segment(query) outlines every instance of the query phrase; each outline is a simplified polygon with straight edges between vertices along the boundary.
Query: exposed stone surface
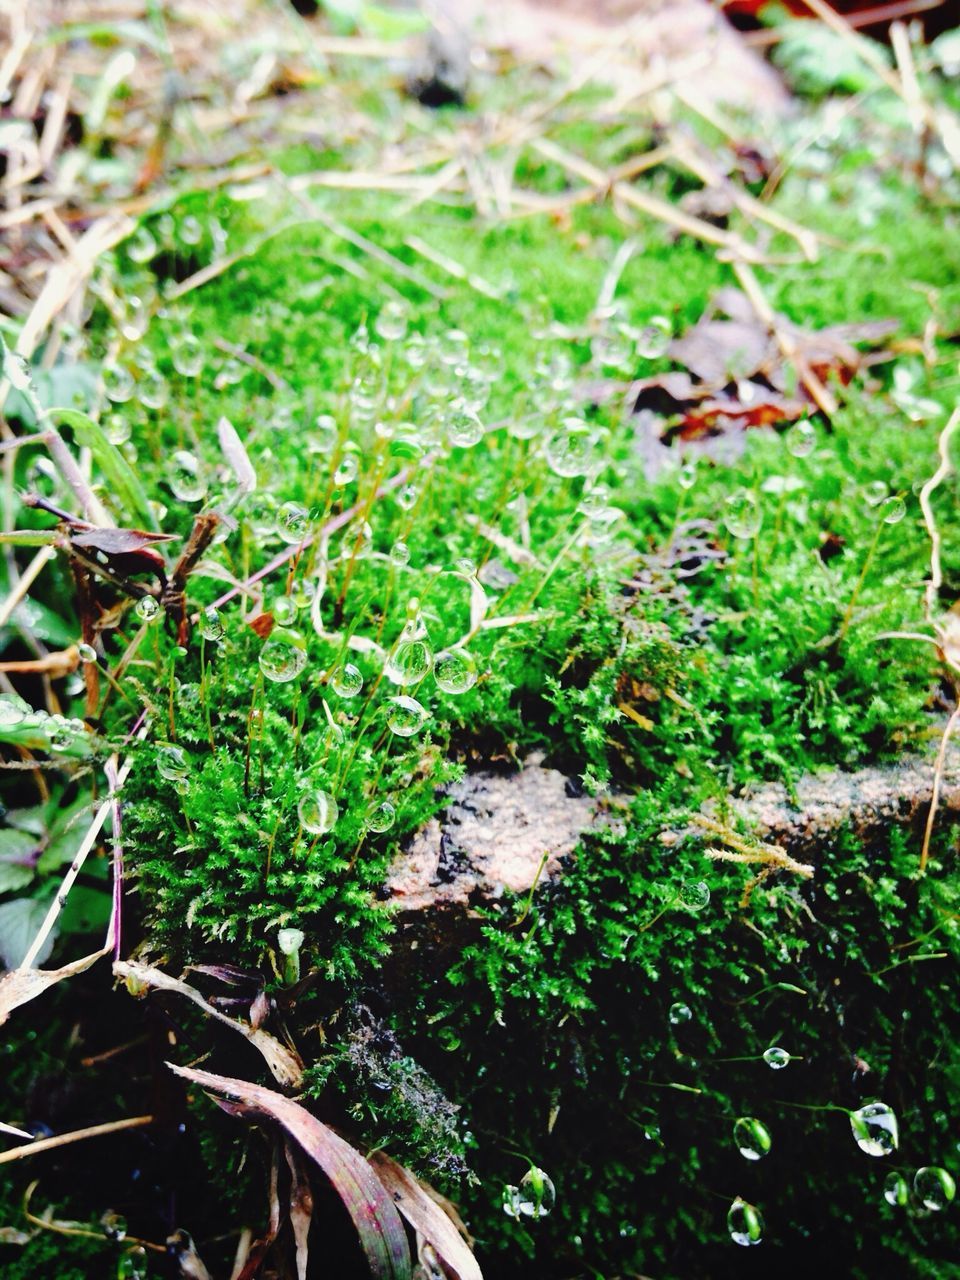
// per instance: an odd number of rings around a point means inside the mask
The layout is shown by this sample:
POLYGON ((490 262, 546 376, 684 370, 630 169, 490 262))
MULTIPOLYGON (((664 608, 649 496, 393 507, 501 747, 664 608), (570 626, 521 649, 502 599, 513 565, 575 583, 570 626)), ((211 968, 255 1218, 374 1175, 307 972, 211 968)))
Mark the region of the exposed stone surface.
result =
MULTIPOLYGON (((733 802, 733 807, 761 838, 784 845, 791 853, 812 853, 846 822, 865 837, 887 827, 924 821, 933 792, 934 758, 908 757, 896 764, 863 768, 855 772, 836 771, 804 776, 796 786, 796 803, 792 802, 783 784, 769 784, 733 802)), ((951 744, 948 749, 938 812, 945 818, 950 812, 960 811, 960 745, 951 744)))
POLYGON ((517 893, 531 889, 544 856, 548 855, 541 878, 545 880, 559 871, 562 859, 573 851, 581 835, 596 819, 598 805, 594 798, 576 793, 569 779, 556 770, 543 767, 542 757, 530 756, 519 772, 506 774, 490 772, 473 773, 450 789, 451 803, 440 819, 434 819, 419 833, 393 869, 386 886, 390 897, 403 913, 444 906, 464 908, 499 897, 506 890, 517 893))
MULTIPOLYGON (((543 856, 548 855, 539 879, 541 884, 558 875, 584 832, 611 817, 597 799, 579 793, 572 780, 557 770, 544 767, 542 757, 531 756, 518 773, 474 772, 450 790, 451 803, 444 813, 419 832, 395 864, 385 889, 407 927, 421 927, 429 916, 469 915, 472 908, 493 903, 507 891, 524 894, 534 886, 543 856)), ((848 772, 838 771, 806 776, 797 784, 795 804, 782 784, 769 784, 732 801, 732 807, 756 835, 816 862, 816 851, 846 822, 865 837, 891 826, 922 823, 932 796, 934 759, 909 756, 899 763, 848 772)), ((960 812, 960 744, 949 748, 940 800, 941 819, 960 812)), ((445 926, 431 918, 428 929, 437 941, 444 941, 445 926)))

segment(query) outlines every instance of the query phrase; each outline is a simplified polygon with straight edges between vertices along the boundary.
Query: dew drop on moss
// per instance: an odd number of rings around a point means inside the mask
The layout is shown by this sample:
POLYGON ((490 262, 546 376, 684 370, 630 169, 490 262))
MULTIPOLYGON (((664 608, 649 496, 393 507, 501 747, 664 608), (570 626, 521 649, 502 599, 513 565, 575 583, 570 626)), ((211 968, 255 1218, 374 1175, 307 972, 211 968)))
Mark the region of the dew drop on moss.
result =
POLYGON ((900 522, 906 514, 906 503, 900 498, 895 496, 887 499, 880 505, 879 510, 881 517, 886 524, 894 525, 900 522))
POLYGON ((184 334, 173 347, 171 355, 174 368, 182 377, 193 378, 200 374, 204 365, 204 353, 202 343, 194 334, 184 334))
POLYGON ((157 770, 161 777, 177 784, 185 782, 189 776, 191 768, 190 758, 183 748, 174 744, 163 744, 158 747, 157 754, 157 770))
POLYGON ((331 794, 323 790, 314 790, 303 796, 298 803, 298 817, 304 829, 314 834, 323 834, 333 829, 339 817, 339 806, 331 794))
POLYGON ((548 1216, 556 1204, 556 1193, 553 1181, 541 1168, 531 1167, 520 1181, 515 1202, 518 1215, 536 1220, 548 1216))
POLYGON ((805 419, 798 422, 787 432, 786 441, 789 453, 796 458, 805 458, 813 452, 816 442, 816 431, 812 423, 805 419))
POLYGON ((365 825, 371 832, 380 833, 388 831, 394 824, 396 817, 396 808, 389 800, 383 800, 371 807, 366 816, 365 825))
POLYGON ((410 551, 409 547, 405 542, 398 540, 392 546, 390 550, 390 560, 395 566, 400 567, 407 565, 410 559, 410 551))
POLYGON ((773 1070, 780 1070, 786 1067, 789 1063, 791 1059, 791 1055, 784 1049, 778 1046, 770 1046, 763 1053, 763 1061, 773 1070))
POLYGON ((888 497, 888 487, 883 481, 874 481, 864 486, 862 493, 865 503, 870 507, 877 507, 888 497))
POLYGON ((216 608, 210 607, 201 612, 199 620, 199 628, 203 636, 207 641, 216 642, 221 640, 225 633, 224 625, 216 608))
POLYGON ((197 457, 188 451, 178 450, 172 455, 166 471, 168 485, 175 496, 182 501, 189 502, 200 501, 205 495, 208 488, 197 457))
POLYGON ((917 1170, 913 1180, 914 1193, 926 1209, 935 1212, 942 1211, 954 1200, 956 1192, 955 1180, 947 1170, 939 1167, 926 1166, 917 1170))
POLYGON ((587 423, 579 418, 565 418, 559 428, 546 439, 544 449, 548 465, 555 474, 563 478, 570 478, 585 475, 590 469, 593 458, 594 437, 587 423))
POLYGON ((723 523, 733 537, 744 540, 752 538, 758 533, 762 522, 762 513, 756 496, 748 490, 742 489, 726 497, 724 505, 723 523))
POLYGON ((289 626, 295 621, 298 611, 295 601, 289 596, 284 595, 274 600, 271 605, 271 611, 276 623, 281 626, 289 626))
POLYGON ((309 512, 302 506, 294 502, 286 502, 279 507, 276 516, 276 529, 282 539, 290 545, 297 545, 307 537, 310 527, 309 512))
POLYGON ((143 621, 149 622, 155 619, 158 615, 160 611, 160 606, 158 601, 152 596, 143 596, 137 602, 134 609, 135 614, 143 621))
POLYGON ((890 1205, 903 1207, 909 1203, 909 1187, 903 1175, 895 1171, 888 1174, 883 1185, 883 1193, 885 1201, 890 1205))
POLYGON ((303 649, 283 637, 276 637, 268 640, 261 651, 259 659, 259 666, 265 677, 276 683, 285 683, 296 679, 306 666, 307 656, 303 649))
POLYGON ((763 1233, 763 1219, 758 1209, 738 1196, 729 1209, 727 1216, 727 1228, 732 1239, 737 1245, 748 1247, 761 1244, 763 1233))
POLYGON ((408 323, 407 314, 407 309, 404 303, 396 299, 388 299, 383 305, 374 324, 374 329, 378 336, 386 342, 400 341, 405 337, 408 323))
POLYGON ((356 479, 359 469, 357 458, 352 454, 346 454, 341 459, 334 473, 334 483, 340 487, 345 486, 356 479))
POLYGON ((670 1006, 668 1015, 670 1024, 676 1026, 690 1022, 693 1016, 692 1011, 688 1005, 682 1002, 675 1002, 670 1006))
POLYGON ((402 687, 417 685, 430 671, 433 664, 433 659, 429 646, 422 640, 401 638, 388 659, 383 672, 391 682, 402 687))
POLYGON ((423 727, 429 717, 427 710, 416 700, 408 696, 400 695, 389 699, 390 705, 387 718, 388 728, 397 736, 405 738, 413 736, 423 727))
POLYGON ((90 645, 85 643, 78 644, 78 654, 81 662, 85 664, 95 663, 97 660, 96 650, 90 645))
POLYGON ((457 648, 437 654, 434 665, 434 677, 438 686, 443 692, 453 695, 459 695, 469 690, 477 681, 476 665, 472 657, 465 649, 457 648))
POLYGON ((895 1152, 898 1146, 898 1127, 896 1115, 888 1104, 880 1101, 873 1101, 850 1113, 850 1123, 854 1138, 859 1148, 868 1155, 875 1157, 883 1157, 895 1152))
POLYGON ((483 424, 476 413, 462 404, 454 406, 446 422, 447 436, 450 444, 458 447, 469 448, 474 446, 483 438, 484 432, 483 424))
POLYGON ((352 663, 346 663, 335 674, 332 680, 332 687, 339 697, 352 698, 361 692, 363 685, 363 677, 358 667, 352 663))
POLYGON ((768 1129, 760 1120, 750 1117, 741 1117, 735 1121, 733 1132, 734 1141, 741 1155, 747 1160, 756 1161, 768 1154, 773 1143, 768 1129))
POLYGON ((706 908, 710 901, 710 889, 704 881, 683 881, 680 886, 678 893, 678 902, 689 911, 698 912, 706 908))

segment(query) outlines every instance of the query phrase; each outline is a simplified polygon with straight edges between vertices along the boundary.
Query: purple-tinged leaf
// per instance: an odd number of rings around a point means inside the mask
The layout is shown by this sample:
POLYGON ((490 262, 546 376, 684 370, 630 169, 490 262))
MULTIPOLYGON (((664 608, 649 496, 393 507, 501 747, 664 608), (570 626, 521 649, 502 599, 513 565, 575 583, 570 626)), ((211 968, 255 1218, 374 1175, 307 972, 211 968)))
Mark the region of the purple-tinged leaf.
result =
POLYGON ((451 1274, 451 1280, 483 1280, 481 1270, 473 1254, 449 1215, 421 1184, 409 1170, 394 1161, 381 1150, 370 1154, 369 1161, 401 1214, 431 1246, 444 1266, 451 1274))
POLYGON ((373 1277, 377 1280, 410 1280, 411 1262, 406 1233, 393 1201, 367 1161, 348 1143, 298 1103, 268 1088, 240 1080, 167 1063, 175 1074, 215 1093, 224 1094, 267 1115, 281 1125, 311 1159, 317 1163, 330 1180, 354 1222, 373 1277))

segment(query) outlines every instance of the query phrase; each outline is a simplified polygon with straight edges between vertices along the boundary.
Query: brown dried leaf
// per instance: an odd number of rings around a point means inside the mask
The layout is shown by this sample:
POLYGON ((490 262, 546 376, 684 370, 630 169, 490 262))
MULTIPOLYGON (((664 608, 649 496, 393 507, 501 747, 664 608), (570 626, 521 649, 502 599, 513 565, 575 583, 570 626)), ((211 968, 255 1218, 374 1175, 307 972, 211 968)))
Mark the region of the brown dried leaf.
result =
POLYGON ((286 1087, 298 1088, 302 1082, 303 1064, 299 1057, 268 1032, 237 1020, 219 1011, 204 998, 200 992, 186 983, 149 966, 133 961, 117 961, 114 965, 114 974, 125 980, 131 979, 143 987, 174 992, 185 996, 213 1018, 241 1034, 261 1053, 275 1079, 286 1087))
POLYGON ((224 1094, 256 1109, 277 1122, 320 1167, 330 1180, 354 1222, 374 1280, 410 1280, 411 1260, 406 1236, 398 1211, 371 1167, 356 1150, 298 1103, 270 1089, 244 1081, 167 1063, 175 1074, 215 1093, 224 1094))
POLYGON ((27 969, 14 969, 4 974, 0 981, 0 1026, 4 1023, 14 1009, 38 997, 55 984, 85 971, 110 950, 113 944, 110 937, 106 946, 100 950, 55 970, 27 969))
POLYGON ((394 1161, 382 1151, 375 1151, 367 1158, 401 1213, 420 1235, 429 1242, 446 1268, 451 1272, 454 1280, 483 1280, 481 1270, 473 1254, 448 1214, 437 1201, 420 1183, 411 1172, 394 1161))

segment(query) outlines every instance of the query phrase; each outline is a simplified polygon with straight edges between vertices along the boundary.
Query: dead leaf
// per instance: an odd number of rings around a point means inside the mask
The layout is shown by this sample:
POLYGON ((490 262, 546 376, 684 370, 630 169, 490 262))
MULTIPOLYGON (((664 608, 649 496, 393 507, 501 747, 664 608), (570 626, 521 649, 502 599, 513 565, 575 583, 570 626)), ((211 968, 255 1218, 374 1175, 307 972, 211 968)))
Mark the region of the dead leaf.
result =
POLYGON ((284 1087, 297 1088, 302 1084, 303 1064, 299 1057, 268 1032, 237 1020, 219 1011, 204 998, 199 991, 184 982, 147 965, 132 961, 116 961, 113 967, 115 975, 125 980, 131 980, 142 987, 179 993, 190 1000, 211 1017, 243 1035, 262 1055, 275 1079, 284 1087))
POLYGON ((38 997, 53 985, 85 971, 106 954, 114 945, 110 936, 104 948, 71 963, 54 970, 44 970, 33 968, 24 969, 20 968, 9 971, 0 978, 0 1026, 4 1023, 14 1009, 38 997))
POLYGON ((382 1151, 375 1151, 368 1159, 399 1211, 415 1229, 433 1248, 446 1269, 452 1273, 453 1280, 483 1280, 481 1269, 469 1247, 446 1212, 424 1188, 410 1171, 394 1161, 382 1151))
POLYGON ((307 1280, 308 1248, 308 1240, 313 1210, 313 1197, 308 1178, 304 1174, 298 1155, 289 1141, 284 1143, 286 1159, 291 1173, 290 1200, 290 1220, 296 1247, 296 1261, 298 1280, 307 1280))
POLYGON ((258 637, 265 640, 269 637, 274 627, 275 623, 274 615, 269 612, 264 612, 254 617, 248 621, 248 624, 258 637))
POLYGON ((270 1089, 244 1081, 167 1063, 175 1074, 215 1093, 223 1094, 253 1108, 280 1124, 310 1158, 316 1162, 330 1180, 354 1222, 374 1280, 410 1280, 411 1264, 408 1242, 397 1208, 368 1163, 353 1147, 299 1104, 270 1089))

